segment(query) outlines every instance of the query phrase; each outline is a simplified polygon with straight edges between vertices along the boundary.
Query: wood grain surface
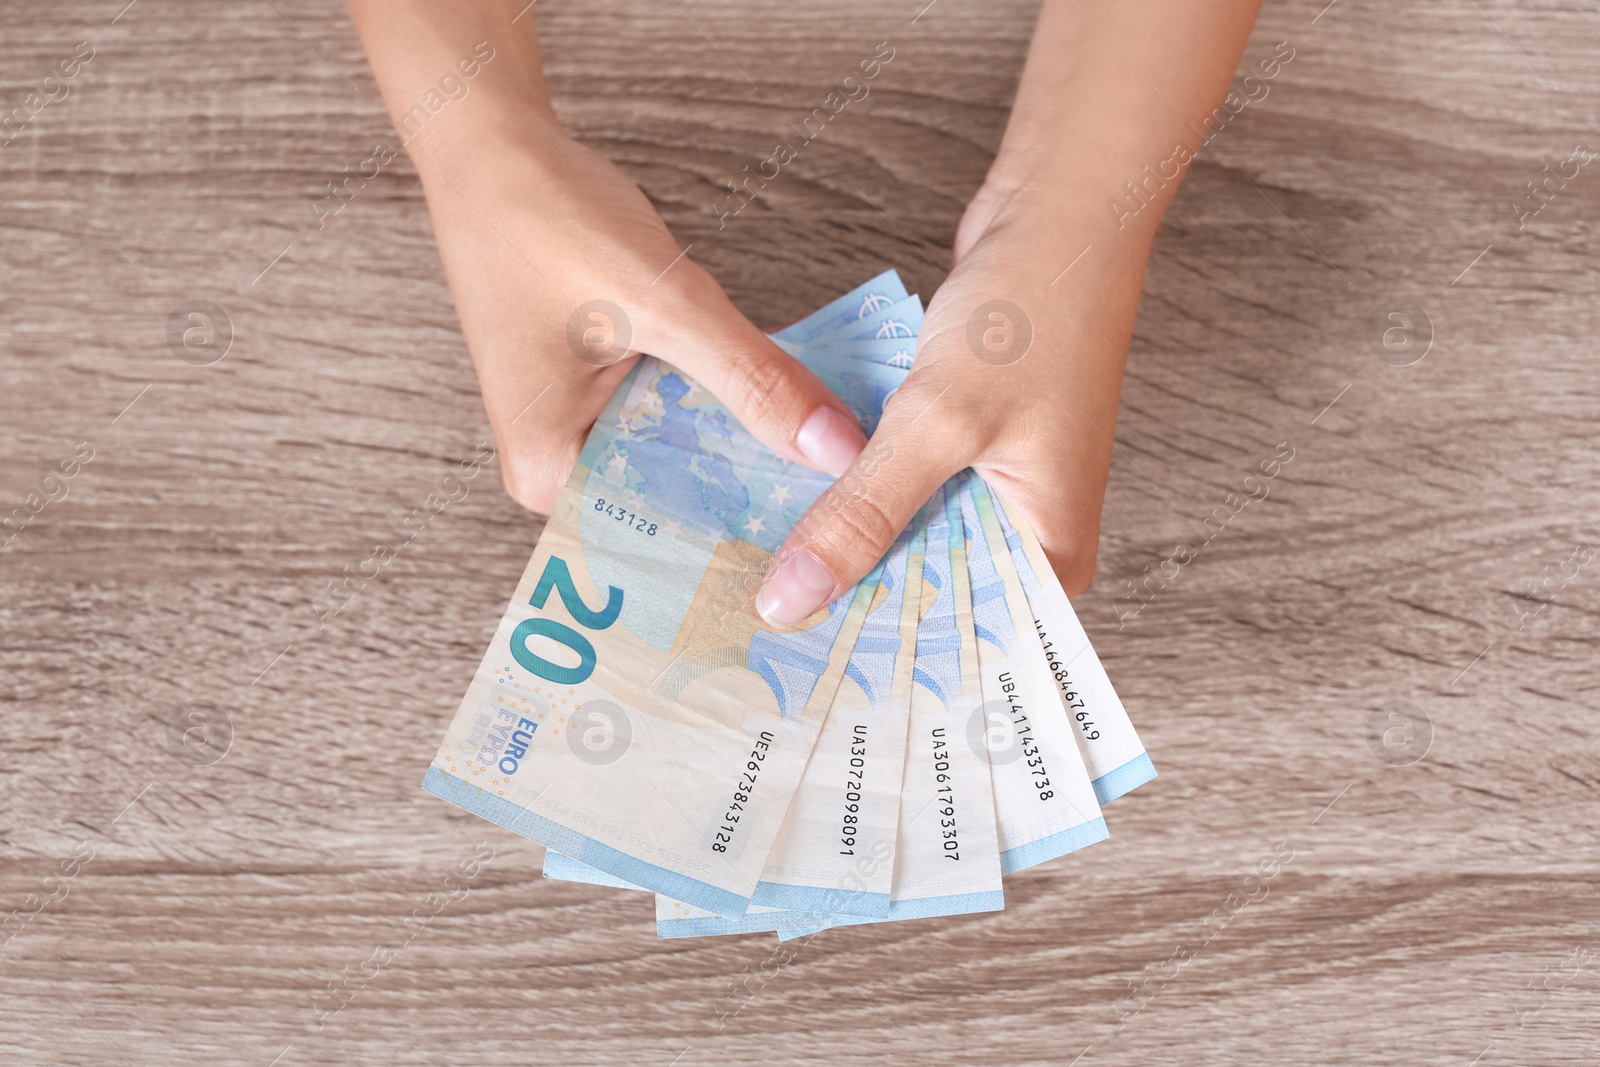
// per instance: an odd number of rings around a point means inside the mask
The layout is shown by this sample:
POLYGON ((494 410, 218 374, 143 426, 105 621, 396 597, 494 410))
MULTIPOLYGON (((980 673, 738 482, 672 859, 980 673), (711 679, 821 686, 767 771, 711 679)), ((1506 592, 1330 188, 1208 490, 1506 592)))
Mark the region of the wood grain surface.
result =
MULTIPOLYGON (((420 779, 540 530, 485 471, 320 629, 321 592, 383 540, 488 433, 413 169, 400 157, 321 230, 311 203, 393 135, 343 7, 309 0, 60 0, 0 6, 0 116, 11 112, 86 41, 94 57, 0 147, 0 515, 23 509, 0 554, 0 1059, 4 1064, 841 1064, 1596 1064, 1600 1058, 1600 844, 1596 844, 1600 615, 1595 353, 1600 161, 1583 167, 1520 229, 1515 206, 1581 142, 1600 150, 1600 13, 1577 0, 1268 0, 1244 65, 1291 41, 1296 57, 1200 156, 1157 239, 1130 364, 1096 582, 1077 605, 1162 775, 1111 808, 1112 841, 1009 879, 1004 913, 833 931, 780 949, 770 936, 657 942, 646 897, 541 880, 541 849, 420 792, 420 779), (190 300, 218 304, 232 326, 226 358, 206 367, 175 358, 168 321, 190 300), (1196 529, 1282 441, 1295 459, 1208 544, 1196 529), (1427 357, 1394 367, 1368 339, 1406 301, 1427 357), (1184 541, 1197 556, 1140 608, 1128 591, 1184 541), (431 910, 456 864, 493 850, 466 896, 431 910), (198 754, 173 742, 173 724, 211 723, 198 754)), ((938 286, 958 217, 997 145, 1032 23, 1029 3, 542 2, 537 9, 558 110, 579 135, 620 162, 756 322, 786 323, 888 265, 926 296, 938 286), (897 57, 751 209, 718 230, 718 190, 883 39, 897 57)))

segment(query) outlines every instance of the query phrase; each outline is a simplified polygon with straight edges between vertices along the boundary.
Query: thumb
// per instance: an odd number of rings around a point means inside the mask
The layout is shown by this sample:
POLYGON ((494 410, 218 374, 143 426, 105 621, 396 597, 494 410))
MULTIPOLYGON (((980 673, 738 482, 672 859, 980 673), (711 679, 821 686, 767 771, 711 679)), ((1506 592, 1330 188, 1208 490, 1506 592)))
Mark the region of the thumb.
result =
POLYGON ((653 345, 644 349, 686 372, 721 401, 759 442, 785 458, 836 476, 847 470, 863 450, 867 441, 851 411, 809 369, 783 351, 735 308, 718 286, 675 317, 678 321, 664 322, 653 345))
POLYGON ((962 449, 947 437, 943 440, 915 416, 894 418, 887 411, 883 423, 857 461, 807 511, 775 556, 756 598, 756 610, 771 625, 782 627, 796 624, 836 598, 866 575, 886 553, 917 512, 946 480, 968 465, 962 449))

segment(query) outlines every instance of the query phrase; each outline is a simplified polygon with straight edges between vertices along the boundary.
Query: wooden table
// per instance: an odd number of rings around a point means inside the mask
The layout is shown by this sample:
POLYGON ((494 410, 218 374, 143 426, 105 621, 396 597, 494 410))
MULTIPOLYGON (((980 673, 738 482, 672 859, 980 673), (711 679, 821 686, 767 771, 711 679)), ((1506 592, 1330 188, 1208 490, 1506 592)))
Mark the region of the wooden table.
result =
MULTIPOLYGON (((68 0, 0 9, 0 108, 54 94, 0 150, 1 513, 23 508, 1 557, 0 1062, 22 1064, 1082 1064, 1593 1064, 1600 1060, 1600 848, 1595 844, 1600 621, 1594 375, 1600 163, 1585 165, 1519 230, 1528 183, 1599 140, 1600 16, 1575 0, 1269 3, 1244 63, 1289 40, 1296 56, 1196 162, 1158 240, 1133 349, 1096 583, 1078 606, 1163 775, 1111 808, 1112 842, 1011 878, 1004 913, 831 932, 782 950, 767 936, 658 943, 644 897, 541 880, 541 849, 423 794, 417 785, 540 528, 484 472, 320 629, 321 595, 431 493, 488 432, 412 168, 400 157, 321 229, 312 203, 392 135, 346 14, 332 3, 68 0), (1269 489, 1206 542, 1203 522, 1281 442, 1295 455, 1269 489), (1133 615, 1127 589, 1185 541, 1197 557, 1133 615), (493 850, 465 896, 434 908, 452 868, 493 850), (41 88, 58 64, 93 50, 72 78, 41 88)), ((537 10, 562 117, 640 181, 676 232, 757 322, 786 322, 890 264, 926 295, 938 286, 956 221, 997 143, 1030 29, 1031 5, 545 1, 537 10), (759 201, 721 231, 708 203, 881 40, 897 57, 759 201)))

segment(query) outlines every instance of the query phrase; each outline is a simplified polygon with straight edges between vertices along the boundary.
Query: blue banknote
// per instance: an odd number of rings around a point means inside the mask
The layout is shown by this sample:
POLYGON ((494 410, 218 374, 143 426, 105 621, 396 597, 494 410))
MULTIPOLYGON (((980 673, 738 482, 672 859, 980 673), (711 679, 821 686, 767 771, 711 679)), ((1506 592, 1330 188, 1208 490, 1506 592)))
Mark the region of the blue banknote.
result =
POLYGON ((907 298, 908 294, 896 271, 885 272, 855 288, 804 319, 774 333, 774 339, 778 341, 803 343, 836 328, 860 322, 907 298))

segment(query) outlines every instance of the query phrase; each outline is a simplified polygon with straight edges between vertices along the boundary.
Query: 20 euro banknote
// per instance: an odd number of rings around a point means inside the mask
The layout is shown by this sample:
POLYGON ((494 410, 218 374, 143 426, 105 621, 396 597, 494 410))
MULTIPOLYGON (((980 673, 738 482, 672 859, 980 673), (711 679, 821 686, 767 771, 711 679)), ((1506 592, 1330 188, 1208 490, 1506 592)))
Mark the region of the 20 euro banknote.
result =
POLYGON ((724 915, 744 914, 871 601, 874 586, 865 584, 796 627, 776 632, 755 615, 752 597, 780 540, 832 479, 767 453, 710 395, 672 368, 646 356, 620 385, 593 432, 423 783, 426 790, 620 879, 724 915))

